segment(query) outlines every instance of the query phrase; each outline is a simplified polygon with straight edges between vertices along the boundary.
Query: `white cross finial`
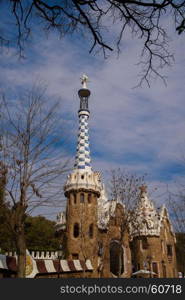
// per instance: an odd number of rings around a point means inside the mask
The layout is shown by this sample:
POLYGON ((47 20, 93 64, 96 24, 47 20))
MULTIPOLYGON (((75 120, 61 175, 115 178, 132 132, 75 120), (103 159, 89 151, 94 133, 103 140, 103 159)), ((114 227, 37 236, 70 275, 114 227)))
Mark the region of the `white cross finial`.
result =
POLYGON ((89 80, 88 81, 88 76, 84 74, 83 74, 81 79, 82 87, 85 89, 87 89, 87 83, 89 80))

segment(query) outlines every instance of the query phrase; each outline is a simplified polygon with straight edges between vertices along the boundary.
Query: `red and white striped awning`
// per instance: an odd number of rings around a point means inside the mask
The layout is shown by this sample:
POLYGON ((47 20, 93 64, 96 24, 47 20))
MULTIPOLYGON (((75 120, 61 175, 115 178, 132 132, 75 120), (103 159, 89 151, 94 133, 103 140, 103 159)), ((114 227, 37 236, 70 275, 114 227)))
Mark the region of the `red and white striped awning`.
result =
MULTIPOLYGON (((92 271, 93 269, 92 265, 90 260, 83 261, 81 260, 62 260, 54 259, 56 260, 48 259, 33 259, 30 255, 30 262, 31 268, 26 277, 34 278, 36 274, 43 273, 41 274, 48 273, 58 273, 75 272, 88 271, 92 271)), ((17 270, 17 257, 13 256, 0 255, 0 269, 8 270, 12 272, 16 272, 17 270)))
POLYGON ((39 273, 45 273, 64 272, 62 273, 68 272, 87 271, 92 271, 93 269, 90 259, 85 262, 80 260, 47 260, 37 259, 39 260, 35 260, 37 266, 38 272, 39 273))
POLYGON ((17 268, 16 257, 10 256, 8 256, 0 254, 0 269, 9 270, 13 272, 16 272, 17 270, 17 268))

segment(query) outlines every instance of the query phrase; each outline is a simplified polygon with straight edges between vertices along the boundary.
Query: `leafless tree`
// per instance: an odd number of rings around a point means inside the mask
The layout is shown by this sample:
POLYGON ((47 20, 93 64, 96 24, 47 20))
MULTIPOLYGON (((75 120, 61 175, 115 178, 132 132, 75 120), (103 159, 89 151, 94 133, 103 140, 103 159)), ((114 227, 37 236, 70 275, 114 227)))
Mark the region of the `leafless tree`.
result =
POLYGON ((124 222, 122 222, 122 231, 124 232, 125 229, 128 229, 128 227, 131 221, 132 216, 134 209, 138 202, 140 194, 140 187, 145 184, 145 179, 146 175, 140 176, 136 174, 132 173, 119 169, 115 170, 111 170, 110 176, 111 175, 109 186, 111 197, 111 198, 116 200, 124 206, 124 222))
POLYGON ((140 85, 145 81, 149 86, 151 77, 158 76, 164 80, 165 79, 160 70, 166 65, 170 65, 173 57, 168 48, 168 37, 164 22, 167 17, 170 17, 178 34, 181 34, 185 29, 185 0, 178 0, 105 0, 100 1, 94 0, 67 0, 61 1, 55 0, 51 2, 44 0, 10 0, 5 3, 1 0, 1 5, 7 15, 10 15, 11 24, 13 19, 15 24, 14 37, 10 37, 8 28, 10 24, 2 26, 0 33, 0 39, 2 46, 12 42, 16 42, 22 56, 25 41, 31 37, 32 33, 37 33, 34 29, 34 23, 41 25, 44 31, 47 33, 54 29, 58 32, 60 37, 71 34, 76 33, 81 36, 88 36, 92 42, 90 53, 99 45, 105 56, 107 51, 112 51, 115 45, 105 40, 112 40, 112 32, 110 29, 115 23, 120 25, 116 41, 116 45, 119 52, 121 46, 121 42, 127 35, 129 29, 134 38, 142 39, 143 47, 139 64, 141 64, 141 72, 140 85))
POLYGON ((60 199, 62 194, 59 189, 58 182, 62 178, 64 173, 67 169, 68 161, 62 153, 62 146, 56 143, 63 140, 61 123, 59 119, 59 115, 57 111, 58 107, 58 103, 53 103, 49 105, 44 94, 46 89, 35 87, 24 95, 20 100, 16 100, 9 103, 3 95, 3 104, 1 114, 0 126, 1 130, 1 153, 0 161, 6 168, 6 183, 5 187, 6 197, 10 208, 7 213, 7 221, 12 231, 15 241, 16 248, 18 256, 18 277, 25 277, 25 269, 26 247, 24 226, 26 214, 32 212, 36 208, 43 206, 52 206, 56 205, 56 201, 60 199))

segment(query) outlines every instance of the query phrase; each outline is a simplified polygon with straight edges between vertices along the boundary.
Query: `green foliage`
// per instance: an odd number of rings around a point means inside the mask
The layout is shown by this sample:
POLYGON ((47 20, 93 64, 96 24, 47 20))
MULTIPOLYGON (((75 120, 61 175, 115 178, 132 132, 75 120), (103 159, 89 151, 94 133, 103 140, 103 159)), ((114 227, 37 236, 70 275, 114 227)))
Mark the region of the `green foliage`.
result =
MULTIPOLYGON (((32 216, 27 216, 25 223, 25 227, 26 245, 29 250, 42 251, 55 251, 59 249, 59 244, 60 244, 59 240, 55 235, 55 222, 49 220, 42 216, 30 217, 32 216)), ((7 251, 15 251, 15 242, 13 238, 13 234, 6 218, 6 214, 5 210, 8 210, 8 208, 1 205, 0 208, 0 253, 4 253, 7 251)))
MULTIPOLYGON (((26 242, 27 248, 31 250, 46 251, 55 251, 59 249, 59 239, 55 235, 55 222, 49 220, 42 216, 30 217, 32 216, 27 216, 25 222, 25 230, 26 242)), ((4 189, 5 183, 2 176, 0 178, 0 253, 4 253, 7 251, 15 251, 16 247, 13 233, 11 229, 9 216, 12 216, 12 212, 5 200, 5 194, 4 189)))
POLYGON ((6 251, 10 249, 13 251, 15 250, 15 244, 13 238, 12 233, 8 224, 7 219, 8 205, 5 200, 5 192, 6 174, 5 170, 0 161, 0 253, 4 253, 6 251))
POLYGON ((0 208, 0 253, 3 253, 10 250, 13 251, 15 251, 15 244, 12 233, 6 221, 4 209, 3 210, 1 206, 0 208))
POLYGON ((40 250, 47 251, 55 251, 59 249, 59 243, 60 245, 59 239, 55 237, 55 222, 49 220, 42 216, 38 216, 34 217, 28 216, 25 222, 25 226, 26 244, 28 249, 37 251, 35 250, 42 251, 40 250))

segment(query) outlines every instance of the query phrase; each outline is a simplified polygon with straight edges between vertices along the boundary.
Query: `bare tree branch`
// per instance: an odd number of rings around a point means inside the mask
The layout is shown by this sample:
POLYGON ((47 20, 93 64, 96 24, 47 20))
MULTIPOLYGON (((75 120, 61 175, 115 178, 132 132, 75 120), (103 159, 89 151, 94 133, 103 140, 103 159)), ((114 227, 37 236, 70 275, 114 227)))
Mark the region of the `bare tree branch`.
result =
POLYGON ((170 17, 178 34, 185 32, 185 1, 167 0, 152 0, 148 1, 122 0, 101 0, 103 1, 91 0, 87 1, 83 0, 76 0, 52 1, 52 3, 45 0, 17 0, 15 1, 9 0, 4 8, 11 12, 16 29, 17 34, 16 38, 7 36, 6 24, 0 32, 0 41, 2 46, 16 42, 18 47, 20 56, 24 56, 25 42, 31 37, 32 33, 36 34, 33 23, 36 22, 48 34, 53 28, 59 33, 59 37, 63 37, 66 35, 75 33, 79 36, 87 32, 87 36, 92 40, 92 45, 90 48, 90 53, 98 47, 102 50, 105 57, 108 52, 113 50, 114 44, 111 45, 112 42, 106 42, 109 38, 109 33, 105 30, 111 28, 115 21, 120 24, 120 29, 117 33, 116 46, 118 53, 121 51, 121 42, 125 39, 129 29, 132 33, 133 37, 142 40, 143 47, 139 64, 141 69, 139 85, 145 82, 149 85, 152 77, 160 77, 165 83, 165 78, 161 71, 166 66, 170 66, 173 61, 173 54, 169 52, 168 40, 167 32, 163 23, 166 17, 170 17))
POLYGON ((0 161, 2 166, 6 166, 6 182, 5 189, 7 193, 7 200, 10 204, 10 209, 7 217, 7 221, 10 225, 15 238, 19 262, 18 277, 24 277, 25 267, 25 263, 26 245, 24 231, 24 225, 26 214, 36 208, 43 206, 50 205, 55 206, 61 198, 61 185, 63 174, 68 170, 68 160, 63 157, 61 148, 56 147, 56 142, 63 137, 58 135, 62 128, 57 127, 62 124, 57 116, 58 105, 55 103, 47 107, 47 104, 43 89, 40 90, 36 89, 36 91, 32 90, 18 102, 14 103, 10 106, 4 95, 2 99, 0 124, 1 134, 1 142, 0 161), (60 181, 58 190, 56 183, 60 181))

